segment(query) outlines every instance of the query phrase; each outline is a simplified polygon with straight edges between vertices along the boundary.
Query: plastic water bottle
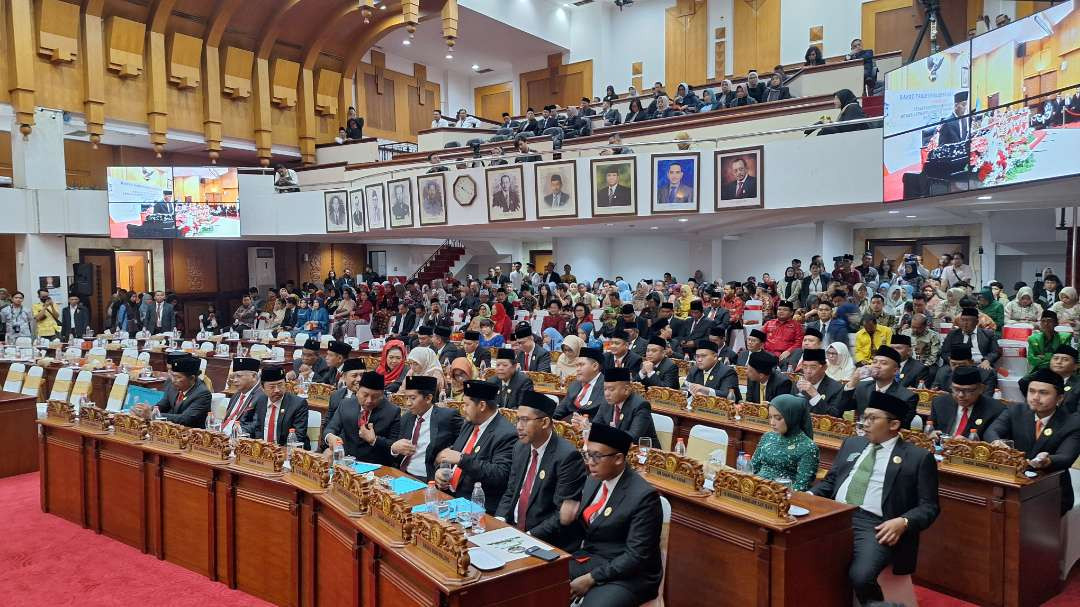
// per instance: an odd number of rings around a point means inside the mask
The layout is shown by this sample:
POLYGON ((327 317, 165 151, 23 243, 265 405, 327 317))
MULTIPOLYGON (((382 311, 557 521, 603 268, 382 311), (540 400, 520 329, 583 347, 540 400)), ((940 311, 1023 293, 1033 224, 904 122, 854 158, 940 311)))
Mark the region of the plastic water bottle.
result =
POLYGON ((287 457, 291 457, 292 451, 302 449, 303 444, 300 440, 294 428, 290 428, 287 438, 286 444, 287 448, 287 457))
POLYGON ((343 443, 339 441, 340 442, 336 442, 332 452, 333 464, 337 464, 342 462, 345 456, 345 451, 343 445, 343 443))
POLYGON ((736 462, 736 470, 740 472, 749 472, 749 463, 747 459, 745 451, 739 451, 736 462))
POLYGON ((979 441, 980 439, 977 432, 975 428, 972 428, 969 433, 968 438, 969 441, 979 441))
POLYGON ((677 455, 685 457, 686 455, 686 446, 682 438, 678 438, 674 451, 677 455))
POLYGON ((486 500, 484 492, 480 482, 476 482, 471 496, 473 520, 473 530, 477 533, 483 533, 485 530, 485 518, 486 500))
POLYGON ((437 503, 439 500, 439 493, 435 481, 429 481, 425 491, 425 503, 429 514, 433 516, 437 516, 437 503))
POLYGON ((934 424, 932 420, 927 420, 924 426, 924 433, 928 436, 932 435, 935 431, 934 424))

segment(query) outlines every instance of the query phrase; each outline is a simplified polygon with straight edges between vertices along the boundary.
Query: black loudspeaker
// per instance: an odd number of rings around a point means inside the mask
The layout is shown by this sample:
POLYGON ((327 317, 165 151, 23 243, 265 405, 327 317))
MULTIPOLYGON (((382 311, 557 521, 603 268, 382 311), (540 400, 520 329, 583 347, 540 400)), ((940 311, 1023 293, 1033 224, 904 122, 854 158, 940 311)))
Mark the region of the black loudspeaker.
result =
POLYGON ((74 280, 72 289, 73 293, 82 297, 86 297, 92 295, 93 287, 93 265, 85 263, 75 263, 73 266, 73 272, 74 280))

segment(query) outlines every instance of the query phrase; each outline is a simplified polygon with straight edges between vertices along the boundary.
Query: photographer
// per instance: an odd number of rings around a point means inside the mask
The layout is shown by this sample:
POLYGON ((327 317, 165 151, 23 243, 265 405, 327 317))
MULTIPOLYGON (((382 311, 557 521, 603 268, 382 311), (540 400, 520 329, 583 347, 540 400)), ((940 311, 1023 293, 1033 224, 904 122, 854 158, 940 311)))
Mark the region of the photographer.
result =
POLYGON ((6 327, 6 340, 12 343, 19 337, 33 338, 34 320, 30 312, 23 306, 24 294, 20 291, 15 291, 12 296, 10 305, 0 310, 0 323, 6 327))
POLYGON ((33 305, 32 311, 33 317, 36 323, 36 337, 52 339, 59 334, 60 322, 60 311, 56 304, 52 300, 48 290, 40 288, 37 292, 40 302, 33 305))

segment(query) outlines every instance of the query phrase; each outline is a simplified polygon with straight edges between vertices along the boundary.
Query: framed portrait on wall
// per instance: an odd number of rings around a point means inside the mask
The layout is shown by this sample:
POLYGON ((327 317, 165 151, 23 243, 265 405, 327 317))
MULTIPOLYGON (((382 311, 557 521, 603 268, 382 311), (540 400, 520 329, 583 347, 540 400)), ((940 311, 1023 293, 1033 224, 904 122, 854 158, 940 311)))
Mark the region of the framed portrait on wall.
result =
POLYGON ((415 222, 413 217, 412 198, 412 182, 409 178, 387 181, 388 198, 391 228, 413 227, 415 222))
POLYGON ((347 199, 348 193, 344 190, 337 190, 324 192, 325 217, 326 233, 348 232, 349 228, 349 222, 347 206, 347 199))
POLYGON ((715 155, 716 177, 715 175, 716 210, 755 208, 764 208, 764 168, 763 145, 745 148, 717 151, 715 155))
POLYGON ((591 186, 593 190, 592 212, 594 217, 626 215, 637 215, 636 196, 636 166, 634 156, 615 159, 592 159, 591 164, 591 186))
POLYGON ((384 184, 380 183, 365 186, 364 190, 365 194, 366 208, 366 230, 386 229, 386 221, 384 201, 385 197, 385 188, 384 184))
POLYGON ((440 173, 418 176, 417 180, 419 219, 420 226, 443 225, 447 223, 445 173, 440 173))
POLYGON ((485 176, 487 187, 487 198, 488 218, 489 222, 524 220, 525 216, 523 200, 523 168, 520 164, 512 166, 504 166, 486 169, 485 176))
POLYGON ((651 213, 688 212, 698 212, 700 185, 700 154, 696 152, 681 153, 653 154, 651 158, 653 183, 654 189, 651 209, 651 213))
POLYGON ((349 190, 349 232, 361 232, 365 230, 365 223, 364 219, 365 213, 365 208, 364 193, 362 189, 349 190))
POLYGON ((533 164, 535 172, 535 184, 536 218, 541 219, 567 217, 576 217, 578 213, 578 199, 576 185, 576 163, 572 161, 555 161, 557 162, 537 163, 533 164))

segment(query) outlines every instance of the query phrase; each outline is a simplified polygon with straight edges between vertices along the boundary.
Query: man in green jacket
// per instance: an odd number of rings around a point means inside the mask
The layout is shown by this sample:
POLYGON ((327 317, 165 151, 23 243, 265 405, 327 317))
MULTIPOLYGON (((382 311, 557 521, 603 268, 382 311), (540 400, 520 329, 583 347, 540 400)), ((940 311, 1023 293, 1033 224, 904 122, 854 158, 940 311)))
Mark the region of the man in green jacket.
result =
POLYGON ((1060 346, 1070 344, 1070 335, 1060 334, 1055 331, 1058 321, 1057 313, 1046 309, 1042 314, 1039 323, 1039 330, 1034 332, 1027 340, 1027 358, 1029 365, 1029 374, 1041 369, 1049 367, 1051 359, 1060 346))
POLYGON ((986 287, 977 294, 978 303, 980 312, 990 317, 994 322, 996 326, 995 332, 997 337, 1000 338, 1002 334, 1004 323, 1004 308, 993 293, 990 287, 986 287))

